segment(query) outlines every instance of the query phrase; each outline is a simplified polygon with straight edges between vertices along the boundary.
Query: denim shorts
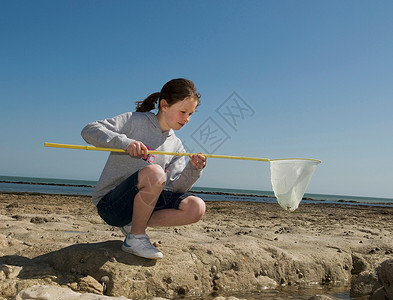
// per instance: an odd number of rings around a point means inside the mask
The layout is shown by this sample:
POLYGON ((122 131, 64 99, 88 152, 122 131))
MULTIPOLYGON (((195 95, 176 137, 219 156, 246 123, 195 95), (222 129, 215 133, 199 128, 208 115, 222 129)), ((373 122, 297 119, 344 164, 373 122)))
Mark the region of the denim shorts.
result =
MULTIPOLYGON (((97 212, 106 223, 112 226, 121 227, 127 225, 132 221, 133 207, 135 195, 139 192, 138 186, 138 177, 139 171, 137 171, 108 193, 97 203, 97 212)), ((186 193, 177 193, 163 190, 159 197, 154 209, 154 211, 171 208, 178 209, 181 201, 192 194, 186 193)))

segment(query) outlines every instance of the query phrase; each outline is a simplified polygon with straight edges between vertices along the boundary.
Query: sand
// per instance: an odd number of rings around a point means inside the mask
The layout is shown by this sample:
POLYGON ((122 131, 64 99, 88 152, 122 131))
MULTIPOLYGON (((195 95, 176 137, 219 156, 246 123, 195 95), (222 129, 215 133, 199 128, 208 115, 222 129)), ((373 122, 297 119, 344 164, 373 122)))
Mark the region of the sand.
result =
POLYGON ((11 298, 27 288, 39 285, 66 288, 71 291, 134 299, 147 299, 151 297, 201 299, 243 294, 246 299, 287 299, 283 295, 302 295, 307 298, 317 293, 326 294, 335 289, 349 292, 352 283, 352 294, 361 295, 353 283, 360 278, 359 274, 370 274, 372 289, 371 294, 377 287, 376 269, 382 262, 393 258, 393 207, 385 207, 315 204, 301 204, 295 212, 289 214, 277 204, 242 202, 207 202, 207 212, 201 221, 192 225, 167 228, 148 228, 150 238, 164 254, 164 259, 157 261, 140 258, 121 251, 123 237, 119 229, 107 225, 101 220, 87 196, 45 195, 26 193, 0 193, 0 298, 11 298))

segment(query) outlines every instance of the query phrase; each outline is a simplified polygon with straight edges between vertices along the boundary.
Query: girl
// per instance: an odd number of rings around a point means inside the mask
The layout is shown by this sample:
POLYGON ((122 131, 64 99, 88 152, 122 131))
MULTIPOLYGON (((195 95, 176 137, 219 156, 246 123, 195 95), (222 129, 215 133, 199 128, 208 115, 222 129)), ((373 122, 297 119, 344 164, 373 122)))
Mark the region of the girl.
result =
POLYGON ((98 147, 122 148, 129 153, 111 153, 103 170, 97 185, 94 191, 92 201, 97 207, 98 213, 107 224, 119 227, 126 237, 122 246, 123 250, 138 256, 153 259, 159 259, 163 257, 162 253, 152 245, 146 233, 147 226, 177 226, 190 224, 199 221, 205 213, 205 204, 203 200, 193 195, 186 193, 201 175, 203 169, 206 165, 206 158, 201 154, 191 155, 187 164, 184 156, 154 155, 149 154, 149 150, 176 152, 185 152, 180 139, 175 136, 174 130, 179 130, 187 123, 199 104, 200 95, 196 91, 195 87, 192 81, 185 79, 173 79, 165 84, 159 93, 153 93, 144 100, 137 102, 136 112, 128 112, 112 118, 90 123, 82 131, 82 136, 86 142, 98 147), (156 115, 150 112, 158 102, 158 111, 156 115))

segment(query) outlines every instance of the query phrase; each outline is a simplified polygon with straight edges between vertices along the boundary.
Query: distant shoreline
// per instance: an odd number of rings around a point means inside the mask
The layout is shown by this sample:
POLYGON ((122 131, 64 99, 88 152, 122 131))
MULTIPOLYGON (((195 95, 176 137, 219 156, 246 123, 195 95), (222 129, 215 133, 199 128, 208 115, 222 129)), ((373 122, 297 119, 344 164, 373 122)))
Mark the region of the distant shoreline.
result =
POLYGON ((93 188, 96 186, 92 185, 85 185, 71 184, 53 183, 49 183, 35 182, 17 181, 0 181, 0 183, 5 183, 18 184, 22 184, 39 185, 45 185, 58 186, 62 186, 79 187, 89 187, 93 188))
MULTIPOLYGON (((41 185, 57 186, 78 187, 86 187, 93 188, 96 186, 94 185, 73 184, 55 183, 47 183, 35 182, 15 181, 0 181, 0 183, 20 184, 41 185)), ((227 195, 234 196, 255 197, 271 198, 275 199, 276 197, 275 196, 267 195, 250 194, 240 193, 219 192, 217 191, 202 191, 190 190, 191 193, 209 194, 216 195, 227 195)), ((307 198, 302 198, 305 200, 313 200, 315 199, 307 198)))
MULTIPOLYGON (((241 193, 218 191, 214 191, 192 190, 191 188, 190 193, 212 195, 221 196, 248 197, 258 198, 277 199, 274 195, 246 193, 241 193)), ((70 187, 93 188, 96 186, 93 184, 81 184, 65 183, 43 182, 20 181, 10 180, 0 180, 0 183, 17 184, 22 184, 42 186, 57 186, 70 187)), ((335 200, 336 204, 351 205, 349 204, 360 205, 368 205, 372 206, 376 205, 389 206, 387 207, 393 206, 393 203, 379 202, 365 202, 353 200, 338 199, 335 200)), ((73 195, 67 193, 63 194, 63 193, 37 192, 0 191, 0 193, 12 193, 31 194, 62 195, 73 195)), ((309 197, 303 197, 302 200, 316 201, 321 204, 330 200, 324 199, 317 199, 309 197)), ((80 196, 78 193, 74 195, 80 196)), ((89 194, 85 196, 91 197, 89 194)), ((239 201, 245 201, 240 199, 239 199, 239 201)))
MULTIPOLYGON (((189 193, 223 196, 248 197, 260 198, 277 199, 274 195, 266 195, 240 193, 236 193, 216 191, 199 191, 190 189, 189 193)), ((58 183, 50 183, 18 181, 0 180, 0 183, 19 184, 37 185, 50 186, 78 187, 90 188, 94 188, 95 185, 76 184, 58 183)), ((366 205, 372 206, 379 205, 391 207, 393 203, 377 202, 362 202, 353 200, 337 199, 336 204, 348 205, 353 204, 366 205)), ((4 191, 0 191, 0 194, 9 194, 42 195, 60 195, 69 196, 73 194, 54 193, 46 192, 34 192, 4 191)), ((302 200, 306 200, 315 201, 322 204, 329 200, 321 199, 316 199, 308 197, 303 197, 302 200)), ((82 196, 91 197, 91 195, 85 195, 75 194, 75 196, 82 196)), ((239 199, 240 203, 241 202, 245 201, 239 199)))

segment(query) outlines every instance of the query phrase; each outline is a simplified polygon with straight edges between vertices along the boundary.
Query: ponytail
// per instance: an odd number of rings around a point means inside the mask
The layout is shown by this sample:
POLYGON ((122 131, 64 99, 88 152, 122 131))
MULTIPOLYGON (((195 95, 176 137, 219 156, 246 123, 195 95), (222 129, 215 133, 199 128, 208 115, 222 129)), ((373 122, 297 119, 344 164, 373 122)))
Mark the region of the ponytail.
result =
POLYGON ((188 97, 190 97, 197 101, 197 105, 201 104, 200 103, 200 94, 196 90, 194 83, 190 80, 182 78, 173 79, 168 82, 162 87, 161 92, 157 92, 150 95, 145 100, 136 102, 136 112, 145 112, 150 111, 156 108, 156 105, 160 100, 165 99, 168 105, 170 106, 178 102, 183 100, 188 97))
POLYGON ((148 96, 145 100, 136 102, 136 111, 139 112, 145 112, 150 111, 154 109, 157 103, 160 98, 160 94, 159 91, 148 96))

